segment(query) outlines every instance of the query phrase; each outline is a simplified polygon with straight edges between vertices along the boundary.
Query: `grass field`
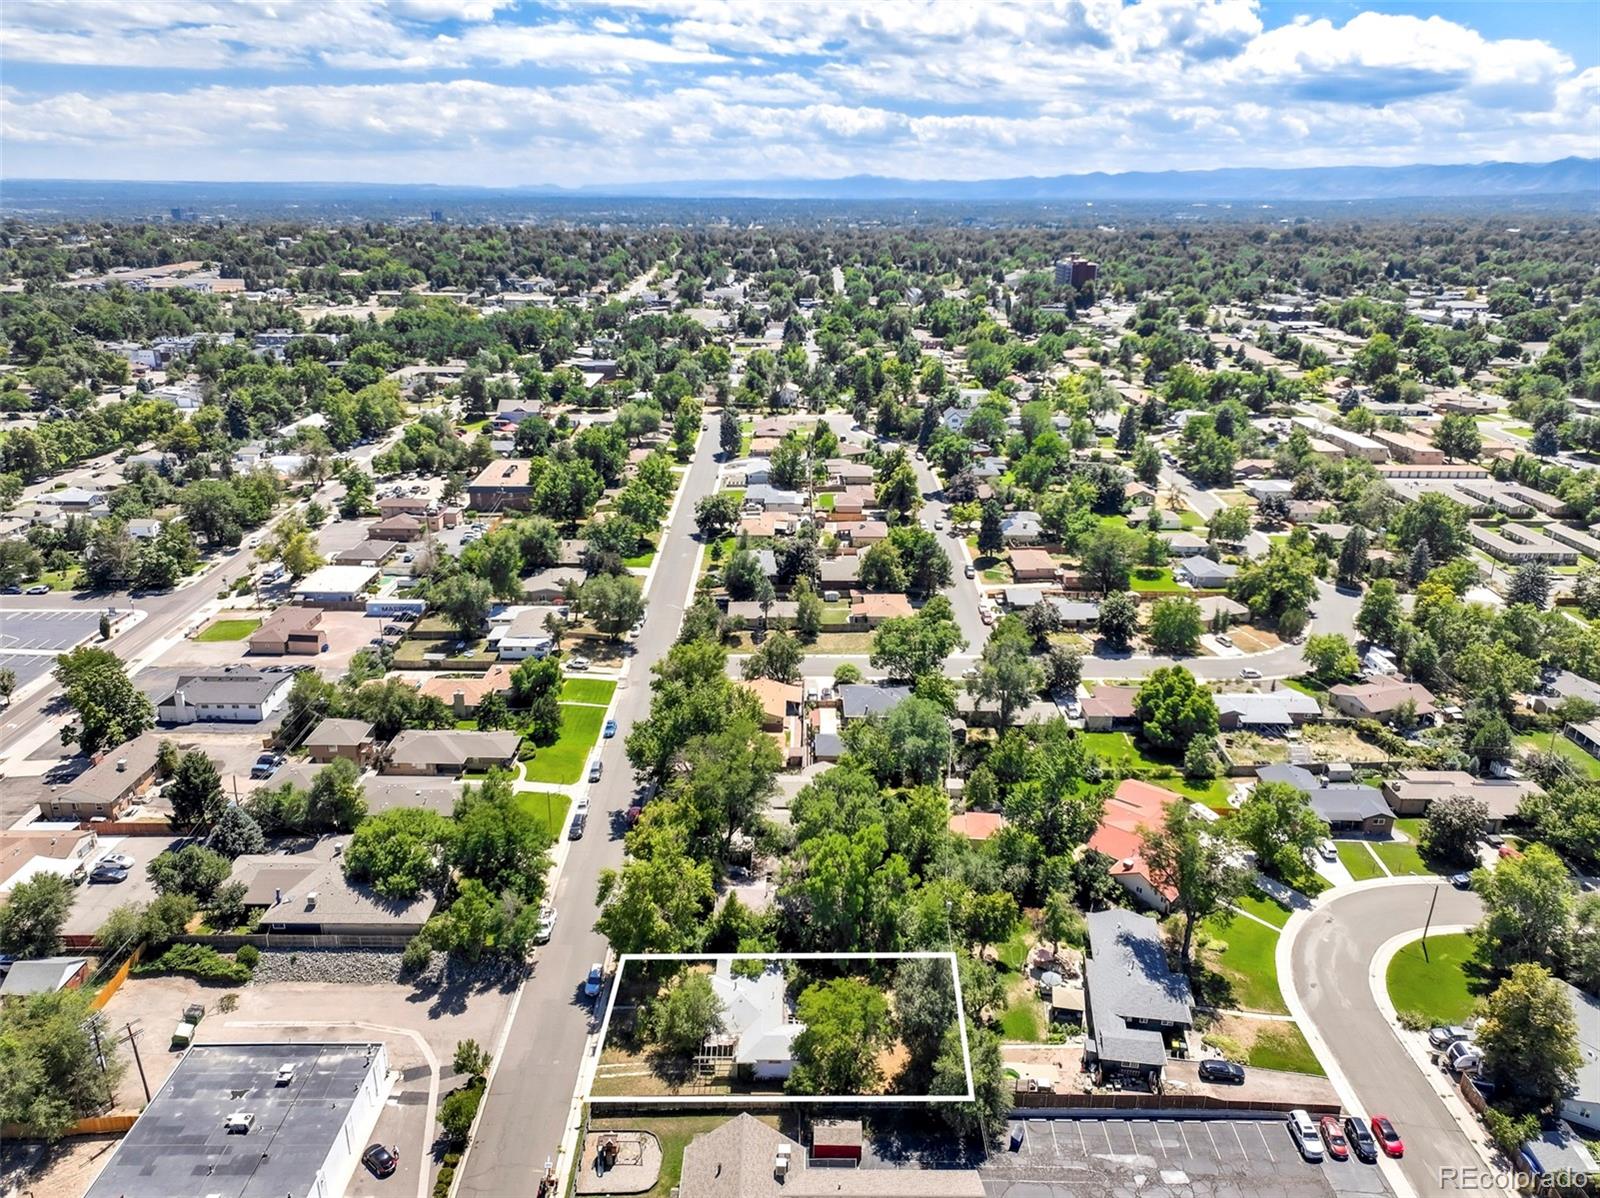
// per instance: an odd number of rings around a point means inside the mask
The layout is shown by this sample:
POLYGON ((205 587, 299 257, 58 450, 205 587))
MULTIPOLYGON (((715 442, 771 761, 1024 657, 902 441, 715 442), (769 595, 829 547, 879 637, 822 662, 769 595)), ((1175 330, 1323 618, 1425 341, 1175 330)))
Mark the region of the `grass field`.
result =
POLYGON ((1563 757, 1581 776, 1593 779, 1600 779, 1600 761, 1593 757, 1564 735, 1558 733, 1552 738, 1548 732, 1517 737, 1514 741, 1515 748, 1524 752, 1535 750, 1543 752, 1553 751, 1563 757))
POLYGON ((1289 907, 1259 892, 1241 896, 1234 904, 1257 918, 1262 919, 1281 929, 1287 922, 1291 913, 1289 907))
POLYGON ((1384 876, 1382 869, 1374 859, 1363 842, 1351 841, 1337 841, 1336 848, 1339 858, 1354 880, 1361 881, 1384 876))
POLYGON ((1439 1024, 1459 1023, 1472 1014, 1475 1000, 1470 964, 1474 951, 1474 942, 1468 934, 1443 934, 1428 937, 1426 956, 1420 941, 1403 946, 1390 962, 1386 982, 1390 999, 1397 1010, 1420 1012, 1439 1024))
POLYGON ((262 620, 258 618, 222 620, 215 621, 204 629, 195 639, 201 642, 225 642, 242 640, 249 636, 261 626, 262 620))
POLYGON ((526 763, 524 777, 528 782, 566 785, 578 782, 582 779, 588 758, 598 740, 604 719, 604 708, 562 703, 563 724, 560 736, 554 744, 537 750, 533 759, 526 763))
POLYGON ((1274 1022, 1271 1026, 1260 1029, 1249 1051, 1248 1064, 1256 1068, 1283 1070, 1320 1076, 1324 1076, 1325 1072, 1299 1028, 1294 1024, 1274 1022))
POLYGON ((76 588, 80 572, 79 568, 75 566, 65 570, 45 571, 40 574, 37 581, 49 586, 56 592, 72 590, 76 588))
POLYGON ((570 677, 565 680, 560 698, 564 703, 597 704, 603 706, 609 704, 617 684, 614 680, 594 678, 574 678, 570 677))
POLYGON ((1199 927, 1207 935, 1225 943, 1224 950, 1207 949, 1203 955, 1208 967, 1228 983, 1232 993, 1229 1005, 1238 1009, 1276 1013, 1288 1013, 1280 991, 1276 970, 1275 955, 1278 933, 1252 919, 1232 913, 1224 913, 1204 920, 1199 927))
POLYGON ((1130 581, 1130 589, 1135 592, 1151 593, 1180 592, 1184 590, 1174 579, 1170 567, 1137 567, 1133 572, 1130 581))
POLYGON ((1419 819, 1396 819, 1394 828, 1410 838, 1407 842, 1376 842, 1372 847, 1391 873, 1398 876, 1425 876, 1436 872, 1427 865, 1417 848, 1417 843, 1424 820, 1419 819))
MULTIPOLYGON (((1153 757, 1142 750, 1129 734, 1121 732, 1083 732, 1078 735, 1103 761, 1114 766, 1121 764, 1130 769, 1154 769, 1177 764, 1153 757)), ((1149 778, 1151 783, 1200 802, 1217 810, 1229 810, 1227 800, 1230 790, 1227 781, 1219 778, 1204 784, 1195 784, 1179 776, 1167 778, 1149 778)))
POLYGON ((559 837, 570 802, 567 796, 558 793, 526 791, 517 793, 515 799, 517 806, 527 811, 535 817, 552 841, 559 837))
POLYGON ((648 568, 654 560, 656 553, 656 545, 646 538, 641 545, 640 552, 623 560, 624 565, 631 568, 648 568))

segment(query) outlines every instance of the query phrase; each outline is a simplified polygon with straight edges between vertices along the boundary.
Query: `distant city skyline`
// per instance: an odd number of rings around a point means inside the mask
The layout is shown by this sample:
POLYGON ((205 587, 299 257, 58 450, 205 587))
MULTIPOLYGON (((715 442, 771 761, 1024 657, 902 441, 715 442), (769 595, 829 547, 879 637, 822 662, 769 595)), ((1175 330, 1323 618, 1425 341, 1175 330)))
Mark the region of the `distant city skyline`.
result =
POLYGON ((1286 3, 1275 0, 1086 0, 1048 4, 927 2, 718 4, 705 0, 637 0, 600 4, 465 0, 151 4, 11 0, 0 29, 2 164, 7 177, 438 182, 495 186, 872 175, 961 180, 1086 172, 1548 160, 1600 154, 1600 40, 1590 2, 1286 3))

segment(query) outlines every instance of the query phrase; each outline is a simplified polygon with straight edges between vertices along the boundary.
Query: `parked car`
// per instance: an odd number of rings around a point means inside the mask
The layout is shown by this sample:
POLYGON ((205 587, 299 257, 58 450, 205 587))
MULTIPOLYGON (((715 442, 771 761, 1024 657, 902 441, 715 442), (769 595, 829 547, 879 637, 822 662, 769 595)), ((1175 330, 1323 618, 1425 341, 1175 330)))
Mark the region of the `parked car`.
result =
POLYGON ((17 585, 9 585, 4 587, 0 587, 0 594, 9 595, 22 595, 23 589, 17 585))
POLYGON ((1470 874, 1463 872, 1458 872, 1449 878, 1451 885, 1457 889, 1466 890, 1471 888, 1471 878, 1470 874))
POLYGON ((270 752, 262 752, 257 758, 251 768, 250 775, 251 779, 268 779, 283 765, 285 759, 282 755, 270 752))
POLYGON ((1387 1116, 1375 1114, 1369 1120, 1372 1132, 1382 1151, 1391 1158, 1401 1158, 1404 1153, 1403 1140, 1387 1116))
POLYGON ((591 762, 588 772, 588 782, 592 784, 600 781, 602 775, 603 767, 602 762, 597 758, 591 762))
POLYGON ((1260 670, 1253 667, 1245 667, 1240 670, 1240 677, 1244 679, 1260 679, 1262 675, 1260 670))
POLYGON ((1317 844, 1317 852, 1322 859, 1328 862, 1334 862, 1338 860, 1337 849, 1331 840, 1324 839, 1317 844))
POLYGON ((1199 1063, 1199 1076, 1202 1081, 1221 1084, 1243 1084, 1245 1080, 1245 1069, 1237 1063, 1221 1059, 1205 1059, 1199 1063))
POLYGON ((46 584, 39 583, 27 588, 25 594, 32 596, 50 594, 51 588, 46 584))
POLYGON ((1215 637, 1218 643, 1227 647, 1233 647, 1233 640, 1224 634, 1219 634, 1215 637))
POLYGON ((618 730, 618 726, 615 719, 607 719, 603 728, 603 737, 609 739, 615 737, 618 730))
POLYGON ((376 1177, 387 1178, 395 1172, 398 1164, 398 1147, 388 1147, 381 1144, 373 1144, 362 1154, 362 1162, 376 1177))
POLYGON ((1428 1033, 1430 1046, 1439 1050, 1443 1050, 1455 1042, 1469 1039, 1469 1033, 1465 1028, 1458 1025, 1441 1026, 1434 1026, 1428 1033))
POLYGON ((941 518, 936 518, 933 523, 933 526, 936 531, 942 531, 945 527, 945 521, 941 518))
POLYGON ((130 874, 126 868, 103 862, 90 871, 88 880, 92 884, 114 884, 124 882, 130 874))
POLYGON ((569 840, 577 840, 582 838, 586 829, 586 814, 575 814, 569 826, 569 840))
POLYGON ((584 984, 584 995, 592 999, 598 997, 603 985, 604 974, 602 965, 598 963, 593 963, 589 971, 584 984))
POLYGON ((126 853, 116 852, 111 852, 106 854, 101 858, 99 863, 107 863, 122 869, 131 871, 137 864, 134 858, 126 853))
POLYGON ((1355 1156, 1360 1160, 1371 1163, 1376 1161, 1377 1149, 1376 1142, 1364 1122, 1359 1116, 1351 1115, 1344 1119, 1344 1131, 1348 1142, 1355 1156))
POLYGON ((1328 1156, 1335 1160, 1343 1161, 1349 1159, 1349 1145, 1337 1117, 1332 1115, 1325 1115, 1319 1121, 1319 1131, 1328 1156))
POLYGON ((1442 1055, 1442 1063, 1447 1069, 1456 1074, 1475 1073, 1482 1068, 1482 1057, 1477 1047, 1466 1040, 1458 1040, 1447 1047, 1442 1055))
POLYGON ((1321 1162, 1324 1154, 1318 1130, 1307 1111, 1303 1109, 1295 1109, 1290 1112, 1288 1118, 1288 1126, 1291 1137, 1301 1154, 1308 1162, 1321 1162))
POLYGON ((547 943, 550 939, 557 920, 558 911, 553 905, 545 904, 540 909, 539 918, 533 942, 540 944, 547 943))
POLYGON ((967 579, 971 579, 975 578, 976 570, 974 565, 969 564, 964 567, 964 575, 967 579))
POLYGON ((581 656, 574 656, 567 661, 567 668, 577 671, 587 671, 590 667, 590 661, 587 657, 581 656))

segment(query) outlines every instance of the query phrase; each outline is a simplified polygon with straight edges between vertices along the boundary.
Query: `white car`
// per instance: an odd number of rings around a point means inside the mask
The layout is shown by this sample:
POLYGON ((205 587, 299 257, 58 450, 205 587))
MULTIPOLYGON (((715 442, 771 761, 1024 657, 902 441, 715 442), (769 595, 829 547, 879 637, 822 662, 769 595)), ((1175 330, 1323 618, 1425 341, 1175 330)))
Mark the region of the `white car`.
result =
POLYGON ((1260 670, 1252 667, 1245 667, 1240 670, 1240 677, 1246 679, 1260 679, 1262 675, 1260 670))
POLYGON ((1321 840, 1316 847, 1318 853, 1326 862, 1333 862, 1338 860, 1336 848, 1330 840, 1321 840))
POLYGON ((567 664, 569 669, 579 671, 585 671, 589 669, 591 664, 588 658, 581 656, 576 656, 569 659, 567 664))
POLYGON ((941 518, 936 518, 933 523, 933 526, 936 531, 942 531, 945 526, 945 521, 941 518))
POLYGON ((111 852, 104 855, 100 860, 104 863, 109 863, 125 870, 132 870, 136 864, 135 859, 126 853, 116 852, 111 852))
POLYGON ((1288 1114, 1288 1126, 1290 1134, 1301 1154, 1308 1161, 1313 1163, 1322 1161, 1324 1153, 1320 1135, 1314 1122, 1307 1111, 1303 1109, 1295 1109, 1288 1114))
POLYGON ((539 915, 539 919, 534 937, 534 942, 540 944, 547 943, 550 939, 557 920, 557 910, 554 906, 546 904, 542 906, 539 915))
POLYGON ((577 798, 574 808, 574 818, 587 818, 590 808, 590 800, 586 797, 577 798))

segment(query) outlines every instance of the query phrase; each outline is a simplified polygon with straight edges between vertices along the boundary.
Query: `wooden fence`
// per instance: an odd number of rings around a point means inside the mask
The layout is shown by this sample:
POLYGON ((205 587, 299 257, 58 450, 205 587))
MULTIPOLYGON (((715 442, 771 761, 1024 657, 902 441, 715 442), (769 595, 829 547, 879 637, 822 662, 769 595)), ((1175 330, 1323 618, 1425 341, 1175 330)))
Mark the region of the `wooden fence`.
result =
MULTIPOLYGON (((80 1119, 65 1132, 65 1136, 124 1134, 131 1128, 139 1117, 137 1113, 114 1113, 80 1119)), ((35 1134, 27 1125, 9 1123, 0 1125, 0 1140, 29 1140, 42 1138, 35 1134)))
POLYGON ((1285 1113, 1294 1109, 1305 1109, 1315 1118, 1323 1114, 1339 1115, 1341 1109, 1338 1103, 1295 1101, 1257 1100, 1193 1094, 1157 1094, 1130 1092, 1084 1094, 1017 1090, 1014 1094, 1014 1107, 1020 1111, 1080 1111, 1086 1114, 1114 1113, 1120 1111, 1166 1111, 1226 1115, 1243 1111, 1285 1113))
POLYGON ((123 962, 100 989, 90 1003, 91 1009, 100 1010, 106 1006, 129 975, 131 969, 139 963, 143 953, 143 945, 139 945, 123 962))
POLYGON ((138 820, 108 821, 97 822, 83 821, 78 825, 79 829, 92 831, 102 836, 162 836, 169 837, 177 835, 176 830, 166 821, 138 820))

